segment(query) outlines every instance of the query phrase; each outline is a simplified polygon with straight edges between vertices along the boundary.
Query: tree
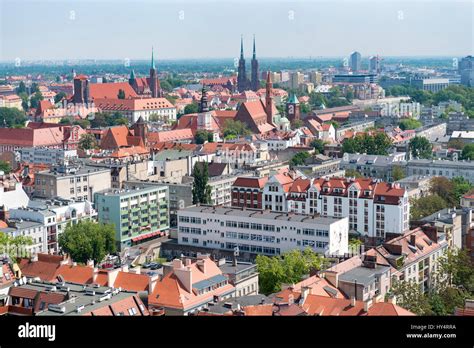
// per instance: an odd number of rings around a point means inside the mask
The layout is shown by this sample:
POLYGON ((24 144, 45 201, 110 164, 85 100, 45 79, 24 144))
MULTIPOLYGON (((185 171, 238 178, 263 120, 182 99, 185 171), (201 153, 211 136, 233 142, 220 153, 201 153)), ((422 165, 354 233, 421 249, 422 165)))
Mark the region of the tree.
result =
POLYGON ((81 128, 85 129, 89 128, 91 124, 89 120, 85 119, 78 119, 80 120, 75 120, 73 123, 73 125, 77 125, 81 126, 81 128))
POLYGON ((89 150, 95 148, 97 144, 96 145, 96 140, 93 134, 88 134, 90 133, 81 135, 79 142, 79 148, 83 150, 89 150))
MULTIPOLYGON (((448 148, 458 149, 459 150, 463 150, 463 149, 466 144, 460 139, 451 139, 448 143, 448 148)), ((474 151, 474 146, 473 148, 473 153, 474 151)))
POLYGON ((299 119, 296 119, 292 121, 291 124, 292 129, 297 129, 303 127, 304 125, 303 121, 299 119))
POLYGON ((213 142, 213 133, 205 130, 197 130, 194 138, 196 144, 203 144, 207 141, 208 142, 213 142))
POLYGON ((474 144, 466 144, 462 150, 461 157, 462 159, 469 160, 474 160, 474 144))
POLYGON ((3 253, 8 254, 9 258, 15 259, 28 256, 25 248, 26 247, 33 244, 32 238, 28 236, 19 236, 13 237, 8 234, 0 232, 0 249, 3 253))
POLYGON ((391 145, 391 139, 384 133, 380 132, 373 135, 366 133, 358 135, 354 138, 349 138, 343 141, 342 151, 345 153, 365 153, 371 155, 387 155, 389 149, 391 145))
POLYGON ((193 114, 198 112, 199 107, 197 103, 193 102, 193 103, 186 105, 184 109, 184 114, 193 114))
POLYGON ((314 270, 322 270, 327 267, 328 261, 322 256, 316 253, 312 249, 308 248, 302 251, 296 249, 283 253, 282 255, 270 257, 262 255, 258 255, 256 259, 257 268, 259 273, 259 288, 262 293, 267 295, 281 290, 281 285, 285 283, 289 284, 301 281, 303 276, 308 274, 314 270))
POLYGON ((118 96, 117 95, 118 99, 124 99, 126 98, 125 91, 121 89, 119 89, 118 96))
POLYGON ((430 180, 430 194, 437 195, 445 200, 447 206, 453 207, 457 205, 455 197, 453 194, 454 186, 453 182, 446 178, 447 177, 440 176, 434 177, 430 180))
POLYGON ((70 118, 66 117, 63 117, 59 122, 59 124, 64 125, 70 125, 71 123, 71 122, 70 118))
POLYGON ((226 120, 224 124, 224 128, 223 133, 225 138, 228 140, 229 136, 236 138, 237 137, 243 136, 247 136, 251 134, 251 132, 248 128, 246 124, 240 121, 236 120, 226 120))
POLYGON ((421 158, 428 159, 432 157, 432 145, 427 138, 420 136, 416 136, 410 140, 409 144, 409 148, 411 153, 414 158, 421 158))
POLYGON ((192 190, 193 198, 193 204, 199 204, 197 203, 206 204, 211 204, 211 188, 208 184, 209 177, 208 168, 208 162, 199 162, 194 165, 193 174, 194 182, 192 190))
POLYGON ((436 212, 445 208, 448 206, 445 200, 438 195, 434 194, 435 195, 431 195, 410 200, 410 211, 412 220, 418 220, 422 218, 430 215, 436 212))
POLYGON ((349 177, 360 178, 364 176, 361 173, 354 169, 346 169, 345 172, 345 177, 349 177))
POLYGON ((2 160, 0 160, 0 171, 2 171, 6 174, 8 174, 10 173, 12 168, 11 167, 10 163, 2 160))
POLYGON ((60 102, 67 96, 65 92, 59 92, 54 98, 54 103, 56 104, 60 102))
POLYGON ((293 156, 290 161, 290 165, 291 167, 300 165, 304 165, 307 158, 308 159, 310 156, 311 155, 307 152, 299 152, 293 156))
POLYGON ((422 126, 422 122, 421 122, 418 120, 411 118, 405 118, 399 122, 399 125, 400 129, 405 130, 412 130, 418 128, 422 126))
POLYGON ((449 249, 444 257, 440 258, 438 264, 438 273, 437 277, 447 281, 438 283, 442 285, 452 285, 465 288, 468 292, 473 293, 474 291, 474 268, 469 255, 466 250, 454 249, 449 249))
POLYGON ((456 206, 460 205, 460 200, 462 196, 472 190, 473 187, 469 181, 463 177, 456 177, 450 180, 452 181, 453 187, 452 196, 456 206))
POLYGON ((69 225, 63 233, 59 235, 59 245, 63 252, 68 253, 75 262, 85 263, 89 260, 94 260, 95 264, 101 262, 107 254, 115 253, 116 249, 115 234, 115 227, 111 224, 100 224, 89 221, 83 221, 73 225, 69 225))
POLYGON ((405 171, 401 166, 395 165, 392 170, 392 175, 393 181, 397 181, 403 179, 406 175, 405 171))
POLYGON ((310 146, 314 148, 317 153, 324 153, 324 148, 327 143, 327 142, 321 139, 313 139, 315 140, 311 141, 310 146))
POLYGON ((15 108, 0 107, 0 127, 4 127, 5 126, 9 128, 20 127, 24 127, 25 123, 27 119, 24 112, 15 108))
POLYGON ((432 315, 433 313, 430 304, 428 300, 420 290, 418 283, 407 281, 396 281, 393 285, 391 290, 391 294, 395 296, 397 300, 397 304, 406 309, 418 315, 432 315))
POLYGON ((41 92, 38 90, 30 99, 30 104, 31 108, 38 108, 39 104, 40 101, 44 100, 44 98, 41 92))
POLYGON ((18 88, 17 89, 17 93, 18 95, 22 93, 27 93, 26 86, 24 82, 22 81, 21 81, 18 88))

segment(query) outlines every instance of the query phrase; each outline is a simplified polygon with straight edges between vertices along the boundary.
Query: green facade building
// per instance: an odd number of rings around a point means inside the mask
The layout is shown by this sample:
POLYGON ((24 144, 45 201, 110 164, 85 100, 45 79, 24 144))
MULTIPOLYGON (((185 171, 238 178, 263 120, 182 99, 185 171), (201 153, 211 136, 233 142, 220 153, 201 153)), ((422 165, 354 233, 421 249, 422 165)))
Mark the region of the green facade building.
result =
POLYGON ((145 242, 163 235, 167 234, 169 229, 169 194, 167 186, 133 186, 119 190, 111 190, 104 192, 96 193, 95 199, 99 222, 104 223, 110 223, 115 225, 117 246, 119 250, 128 247, 145 242))

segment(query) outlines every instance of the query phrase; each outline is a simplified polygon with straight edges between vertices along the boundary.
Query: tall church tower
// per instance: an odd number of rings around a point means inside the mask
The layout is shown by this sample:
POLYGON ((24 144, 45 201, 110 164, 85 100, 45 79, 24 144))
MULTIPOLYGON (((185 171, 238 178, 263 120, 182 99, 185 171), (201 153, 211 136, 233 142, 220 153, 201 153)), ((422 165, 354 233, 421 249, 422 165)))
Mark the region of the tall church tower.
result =
POLYGON ((243 37, 241 37, 241 46, 240 57, 238 67, 238 72, 237 83, 238 91, 241 92, 245 91, 248 87, 248 79, 247 81, 245 62, 243 50, 243 37))
POLYGON ((251 88, 253 91, 257 91, 260 87, 259 74, 259 64, 257 59, 256 58, 256 51, 255 36, 254 34, 253 43, 253 55, 251 63, 251 88))
POLYGON ((286 109, 288 118, 290 121, 299 120, 300 118, 300 104, 296 96, 296 94, 292 93, 286 104, 286 109))
POLYGON ((150 79, 149 85, 151 93, 151 97, 154 98, 162 97, 162 93, 159 80, 158 79, 157 70, 155 66, 154 57, 154 52, 152 47, 152 55, 151 60, 150 75, 149 79, 150 79))
POLYGON ((267 123, 272 124, 273 124, 273 100, 272 91, 273 87, 271 77, 271 73, 269 70, 267 73, 266 89, 265 102, 265 109, 267 116, 267 123))

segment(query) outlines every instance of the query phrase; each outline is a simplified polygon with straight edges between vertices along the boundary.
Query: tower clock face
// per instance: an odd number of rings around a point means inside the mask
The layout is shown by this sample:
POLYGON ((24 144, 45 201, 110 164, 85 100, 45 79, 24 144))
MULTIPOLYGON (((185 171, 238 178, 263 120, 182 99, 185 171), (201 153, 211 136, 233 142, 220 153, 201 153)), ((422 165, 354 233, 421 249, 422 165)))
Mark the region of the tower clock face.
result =
POLYGON ((288 113, 290 114, 294 114, 294 105, 290 104, 288 108, 288 113))

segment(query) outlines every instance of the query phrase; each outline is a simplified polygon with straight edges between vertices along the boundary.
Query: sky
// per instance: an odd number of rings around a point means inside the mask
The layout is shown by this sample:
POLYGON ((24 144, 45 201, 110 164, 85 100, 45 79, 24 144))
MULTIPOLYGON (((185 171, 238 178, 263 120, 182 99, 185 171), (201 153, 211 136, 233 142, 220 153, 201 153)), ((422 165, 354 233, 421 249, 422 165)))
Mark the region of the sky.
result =
POLYGON ((0 61, 17 59, 28 60, 94 59, 148 59, 153 45, 157 59, 238 58, 240 47, 240 36, 244 37, 245 57, 251 57, 252 36, 256 35, 258 57, 345 57, 356 49, 364 56, 379 54, 383 56, 430 56, 459 57, 474 53, 474 0, 304 0, 298 1, 274 0, 193 0, 96 0, 0 0, 0 61))

